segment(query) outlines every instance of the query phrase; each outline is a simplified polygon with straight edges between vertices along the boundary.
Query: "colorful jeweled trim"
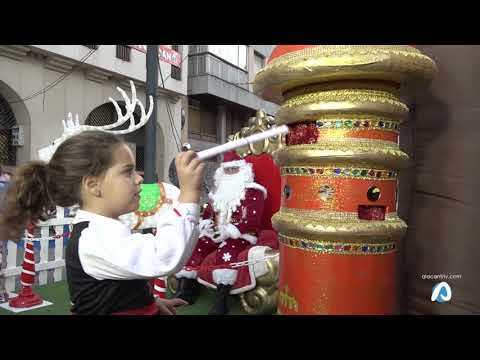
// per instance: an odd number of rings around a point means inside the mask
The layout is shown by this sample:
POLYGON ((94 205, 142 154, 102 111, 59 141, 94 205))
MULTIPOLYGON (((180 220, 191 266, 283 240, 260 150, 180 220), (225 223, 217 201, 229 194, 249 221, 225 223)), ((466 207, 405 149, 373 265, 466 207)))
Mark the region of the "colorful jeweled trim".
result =
POLYGON ((399 131, 399 121, 377 120, 367 120, 363 119, 354 120, 356 119, 348 120, 327 120, 323 119, 321 120, 316 120, 315 124, 318 129, 341 129, 364 130, 368 129, 371 130, 384 130, 399 131))
POLYGON ((298 176, 315 176, 338 177, 343 177, 363 179, 373 179, 394 180, 397 176, 397 171, 391 170, 382 170, 358 168, 331 168, 309 167, 281 167, 281 176, 291 175, 298 176))
POLYGON ((396 244, 391 242, 382 244, 351 243, 329 242, 311 241, 313 240, 294 238, 279 234, 279 242, 287 246, 320 253, 344 255, 361 255, 384 254, 391 253, 396 251, 396 244))

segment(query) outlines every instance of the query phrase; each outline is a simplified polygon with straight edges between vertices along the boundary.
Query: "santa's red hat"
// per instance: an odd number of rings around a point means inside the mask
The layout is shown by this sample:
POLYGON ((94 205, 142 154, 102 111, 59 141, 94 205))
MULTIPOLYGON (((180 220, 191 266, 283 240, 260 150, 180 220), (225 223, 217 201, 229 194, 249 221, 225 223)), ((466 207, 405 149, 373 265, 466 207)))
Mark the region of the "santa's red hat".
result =
POLYGON ((242 167, 246 165, 246 161, 241 158, 235 151, 229 151, 225 153, 224 152, 222 166, 223 168, 236 167, 242 167))

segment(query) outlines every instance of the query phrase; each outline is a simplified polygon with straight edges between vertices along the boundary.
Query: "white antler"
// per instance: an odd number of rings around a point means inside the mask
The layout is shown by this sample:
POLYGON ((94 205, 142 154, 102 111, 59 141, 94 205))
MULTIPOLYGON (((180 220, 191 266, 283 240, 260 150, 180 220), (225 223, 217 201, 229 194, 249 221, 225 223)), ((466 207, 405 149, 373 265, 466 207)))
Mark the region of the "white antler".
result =
POLYGON ((68 136, 73 134, 77 132, 80 128, 79 120, 78 118, 78 114, 76 114, 75 122, 74 120, 73 122, 72 114, 70 111, 68 114, 67 121, 63 120, 62 121, 64 129, 63 135, 61 136, 68 136))
POLYGON ((147 114, 145 114, 145 110, 143 105, 137 98, 137 103, 140 107, 141 111, 141 117, 139 123, 135 125, 133 120, 132 120, 128 129, 122 130, 109 131, 110 133, 119 134, 117 135, 130 133, 139 129, 145 125, 149 119, 153 111, 153 98, 150 94, 149 99, 149 109, 147 114))
POLYGON ((112 124, 101 126, 96 126, 84 125, 80 126, 80 131, 89 130, 101 130, 116 134, 127 134, 139 129, 147 123, 153 111, 153 97, 149 95, 149 109, 147 114, 145 114, 145 110, 143 105, 140 100, 136 96, 136 90, 133 81, 130 81, 132 97, 131 101, 126 94, 121 88, 117 87, 117 89, 121 94, 125 101, 126 114, 122 116, 121 110, 117 102, 111 98, 108 99, 113 103, 116 110, 118 119, 112 124), (135 125, 134 116, 134 112, 137 105, 140 107, 141 113, 141 118, 138 124, 135 125), (110 130, 125 123, 128 120, 130 120, 129 128, 124 130, 110 130))
POLYGON ((109 99, 114 106, 117 114, 117 119, 114 123, 102 126, 93 126, 85 125, 81 127, 85 130, 109 130, 115 128, 124 124, 128 120, 130 120, 130 129, 134 124, 134 111, 136 107, 137 102, 141 102, 136 98, 136 90, 133 81, 130 81, 132 100, 130 100, 124 90, 119 87, 116 88, 122 96, 125 102, 126 114, 123 116, 121 110, 117 102, 110 97, 109 99))
POLYGON ((71 113, 68 113, 67 121, 62 120, 64 129, 64 131, 61 137, 54 140, 51 145, 41 148, 38 152, 40 160, 49 161, 58 146, 67 138, 83 131, 94 130, 99 130, 120 135, 133 132, 139 129, 145 125, 149 119, 153 111, 153 97, 149 95, 149 109, 147 113, 145 113, 145 109, 142 103, 136 96, 136 90, 133 81, 130 81, 132 97, 131 101, 126 94, 121 88, 117 87, 117 89, 121 94, 125 102, 126 114, 122 115, 121 110, 117 102, 111 98, 109 99, 113 104, 117 113, 117 120, 112 124, 101 126, 79 125, 78 113, 74 122, 71 113), (134 112, 137 105, 140 107, 141 113, 141 117, 139 123, 135 125, 134 112), (122 130, 110 130, 123 124, 130 119, 130 123, 128 129, 122 130))

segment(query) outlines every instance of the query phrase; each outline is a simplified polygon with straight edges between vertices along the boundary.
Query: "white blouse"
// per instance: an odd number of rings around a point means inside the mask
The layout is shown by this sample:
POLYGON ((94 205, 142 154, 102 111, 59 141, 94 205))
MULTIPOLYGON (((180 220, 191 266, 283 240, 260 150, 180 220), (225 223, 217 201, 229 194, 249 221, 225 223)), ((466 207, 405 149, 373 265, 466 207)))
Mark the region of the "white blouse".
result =
POLYGON ((180 271, 190 256, 198 240, 199 205, 191 203, 177 203, 172 208, 155 216, 157 230, 156 235, 148 234, 132 233, 129 227, 118 220, 79 209, 73 221, 74 224, 84 221, 89 221, 89 227, 82 231, 78 244, 79 258, 84 271, 89 275, 98 280, 110 279, 117 280, 144 279, 154 278, 174 274, 180 271))

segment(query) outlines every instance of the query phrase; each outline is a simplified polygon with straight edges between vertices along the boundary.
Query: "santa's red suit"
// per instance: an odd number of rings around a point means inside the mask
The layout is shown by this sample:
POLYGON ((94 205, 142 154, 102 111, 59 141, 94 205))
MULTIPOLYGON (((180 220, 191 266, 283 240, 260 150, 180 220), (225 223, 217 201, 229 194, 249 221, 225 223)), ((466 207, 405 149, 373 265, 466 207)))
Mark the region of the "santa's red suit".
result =
MULTIPOLYGON (((226 198, 234 200, 228 203, 232 215, 230 219, 223 219, 227 224, 227 239, 221 243, 216 251, 205 258, 198 272, 198 282, 209 287, 217 289, 217 298, 210 314, 224 314, 228 312, 226 294, 238 294, 255 288, 257 278, 267 273, 268 269, 264 260, 266 251, 272 249, 278 249, 277 233, 272 230, 271 219, 272 215, 277 212, 280 206, 280 190, 281 184, 280 171, 269 154, 250 155, 241 160, 237 157, 230 155, 230 161, 227 166, 238 166, 247 168, 250 175, 241 187, 232 186, 224 177, 222 182, 226 182, 222 188, 229 194, 226 198)), ((225 199, 218 190, 212 197, 212 205, 216 213, 216 218, 222 219, 221 210, 225 199)))
POLYGON ((207 286, 218 290, 217 301, 211 314, 219 314, 226 313, 226 295, 239 293, 253 289, 256 285, 256 279, 269 271, 263 259, 267 250, 278 249, 277 237, 271 226, 271 217, 280 208, 280 172, 269 154, 249 155, 243 160, 234 151, 224 154, 224 161, 215 174, 215 191, 209 195, 211 201, 205 206, 200 223, 200 237, 191 257, 184 268, 176 275, 179 281, 176 296, 193 303, 198 296, 198 282, 207 286), (238 267, 238 262, 247 261, 251 264, 238 267))
MULTIPOLYGON (((245 162, 252 166, 255 179, 254 189, 261 189, 263 195, 261 210, 255 208, 258 204, 259 196, 252 196, 253 189, 246 185, 245 199, 241 201, 241 205, 234 212, 237 216, 245 212, 250 215, 246 223, 240 222, 238 228, 241 233, 256 233, 256 239, 246 244, 241 244, 241 250, 237 251, 238 247, 230 240, 214 253, 207 256, 203 261, 198 273, 198 282, 208 287, 218 289, 218 285, 228 283, 232 284, 228 290, 229 294, 238 294, 255 288, 257 278, 267 273, 268 269, 263 259, 267 250, 278 249, 278 242, 277 235, 271 224, 271 217, 279 210, 280 204, 281 183, 280 172, 269 154, 245 156, 245 162), (226 265, 225 259, 229 259, 228 263, 249 261, 248 266, 233 267, 234 271, 219 271, 218 269, 226 265), (234 282, 228 280, 229 274, 234 282)), ((233 224, 238 223, 238 219, 234 215, 233 224)))
POLYGON ((224 160, 215 173, 215 191, 209 194, 210 200, 203 212, 199 225, 200 230, 199 241, 190 258, 184 267, 176 276, 180 280, 176 296, 193 303, 198 295, 198 289, 193 289, 196 285, 191 281, 197 278, 199 269, 207 256, 215 253, 215 268, 213 275, 215 284, 233 285, 236 280, 237 271, 229 267, 230 263, 235 262, 239 254, 249 246, 256 244, 258 235, 261 225, 264 202, 267 195, 266 189, 254 181, 254 173, 251 165, 241 158, 234 152, 229 152, 224 155, 224 160))
MULTIPOLYGON (((245 198, 235 210, 232 217, 232 223, 244 237, 255 234, 248 242, 238 244, 239 240, 230 239, 221 244, 215 252, 205 257, 198 271, 198 282, 208 287, 217 289, 219 284, 225 284, 231 286, 228 290, 229 294, 239 294, 255 288, 257 278, 269 272, 264 259, 266 251, 273 249, 278 249, 278 242, 277 235, 271 224, 271 217, 279 210, 281 181, 279 168, 275 164, 270 155, 264 154, 260 155, 250 155, 245 158, 245 162, 252 166, 256 185, 246 184, 245 198), (247 266, 234 267, 228 271, 227 264, 249 261, 247 266), (240 215, 247 215, 246 222, 239 220, 240 215), (222 271, 222 267, 226 269, 222 271)), ((213 209, 210 203, 207 209, 213 209)))
MULTIPOLYGON (((224 212, 214 211, 212 204, 209 204, 207 208, 209 214, 219 230, 214 234, 212 240, 219 244, 216 251, 215 264, 215 268, 212 273, 214 284, 235 285, 238 270, 230 268, 230 264, 236 262, 239 254, 248 247, 257 243, 258 235, 261 225, 264 203, 267 193, 265 188, 257 183, 252 182, 246 184, 241 198, 238 205, 232 205, 230 209, 224 212)), ((215 195, 212 195, 213 204, 215 204, 215 195)), ((204 282, 200 277, 199 282, 204 282)))

